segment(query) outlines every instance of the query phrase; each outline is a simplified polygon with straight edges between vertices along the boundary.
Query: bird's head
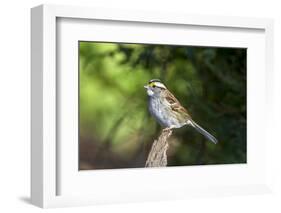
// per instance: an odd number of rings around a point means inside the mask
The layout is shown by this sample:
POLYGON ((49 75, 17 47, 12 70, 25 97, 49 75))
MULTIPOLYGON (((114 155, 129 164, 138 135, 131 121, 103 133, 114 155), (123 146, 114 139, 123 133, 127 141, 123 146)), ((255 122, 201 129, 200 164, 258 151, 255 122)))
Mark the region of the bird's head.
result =
POLYGON ((147 85, 146 85, 143 87, 147 89, 147 92, 148 96, 156 96, 160 95, 161 92, 167 89, 165 85, 158 79, 153 79, 149 81, 147 85))

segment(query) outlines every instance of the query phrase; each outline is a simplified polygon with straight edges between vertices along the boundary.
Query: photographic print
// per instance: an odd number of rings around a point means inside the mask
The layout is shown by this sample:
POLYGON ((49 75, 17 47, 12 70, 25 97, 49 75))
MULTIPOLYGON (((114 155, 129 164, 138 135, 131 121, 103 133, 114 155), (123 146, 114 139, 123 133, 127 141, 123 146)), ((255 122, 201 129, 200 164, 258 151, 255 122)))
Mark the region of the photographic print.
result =
POLYGON ((234 48, 141 44, 79 41, 79 98, 79 170, 134 168, 173 166, 211 165, 218 164, 238 164, 247 162, 247 133, 246 129, 247 119, 246 91, 247 75, 247 48, 234 48))

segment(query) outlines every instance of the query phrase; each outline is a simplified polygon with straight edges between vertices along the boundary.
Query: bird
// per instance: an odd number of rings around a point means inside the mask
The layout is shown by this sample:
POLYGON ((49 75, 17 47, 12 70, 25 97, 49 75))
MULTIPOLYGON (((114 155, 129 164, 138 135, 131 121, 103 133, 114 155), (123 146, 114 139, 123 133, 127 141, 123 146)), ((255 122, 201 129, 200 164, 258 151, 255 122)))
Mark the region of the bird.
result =
POLYGON ((184 126, 191 126, 204 136, 210 141, 217 145, 218 140, 212 135, 196 123, 192 118, 187 110, 181 104, 176 98, 159 79, 151 79, 145 87, 148 97, 148 108, 150 113, 156 120, 160 125, 164 127, 163 131, 165 131, 180 128, 184 126))

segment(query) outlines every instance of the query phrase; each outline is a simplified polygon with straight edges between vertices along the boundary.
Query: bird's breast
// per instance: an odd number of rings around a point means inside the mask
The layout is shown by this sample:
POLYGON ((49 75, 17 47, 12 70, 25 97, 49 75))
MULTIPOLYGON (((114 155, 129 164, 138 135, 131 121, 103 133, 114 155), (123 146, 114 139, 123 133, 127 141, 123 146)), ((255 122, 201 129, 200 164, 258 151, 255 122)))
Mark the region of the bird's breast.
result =
POLYGON ((164 104, 162 99, 161 101, 161 98, 150 97, 149 100, 149 110, 151 114, 157 121, 161 125, 165 127, 178 126, 179 126, 178 121, 174 114, 171 111, 171 110, 170 106, 167 106, 165 102, 164 104))

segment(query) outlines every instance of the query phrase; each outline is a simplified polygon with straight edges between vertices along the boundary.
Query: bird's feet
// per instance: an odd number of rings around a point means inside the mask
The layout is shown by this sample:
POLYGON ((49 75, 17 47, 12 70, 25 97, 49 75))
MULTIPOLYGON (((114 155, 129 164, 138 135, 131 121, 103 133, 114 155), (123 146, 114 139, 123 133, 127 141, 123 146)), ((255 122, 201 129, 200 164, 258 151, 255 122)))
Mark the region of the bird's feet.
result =
POLYGON ((165 128, 161 131, 165 132, 172 131, 173 127, 168 127, 166 128, 165 128))

